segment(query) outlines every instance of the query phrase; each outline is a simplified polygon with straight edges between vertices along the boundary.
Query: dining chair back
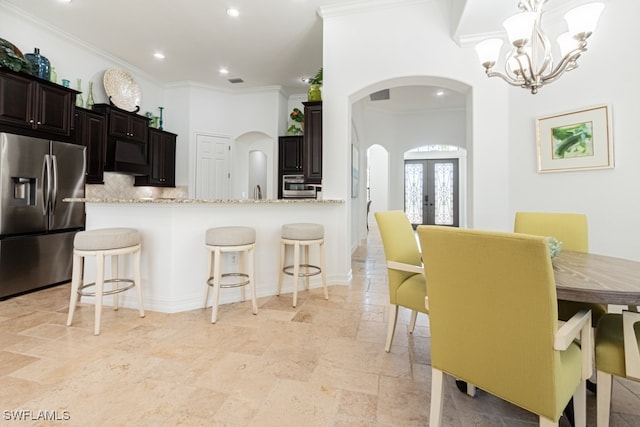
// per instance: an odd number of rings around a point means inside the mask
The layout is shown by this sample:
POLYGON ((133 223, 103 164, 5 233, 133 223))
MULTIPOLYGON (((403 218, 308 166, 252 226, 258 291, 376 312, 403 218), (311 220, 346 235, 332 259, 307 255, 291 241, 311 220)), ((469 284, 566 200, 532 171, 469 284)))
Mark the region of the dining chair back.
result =
POLYGON ((385 345, 385 351, 390 351, 397 322, 398 307, 404 307, 412 310, 409 332, 413 332, 418 312, 428 313, 424 304, 424 299, 426 295, 426 281, 423 273, 422 260, 415 233, 407 216, 403 211, 379 211, 374 214, 377 222, 383 245, 387 266, 387 276, 389 289, 390 311, 387 337, 385 345))
POLYGON ((589 251, 588 238, 588 223, 586 214, 574 213, 525 212, 516 212, 515 217, 514 232, 532 234, 542 236, 552 236, 562 243, 562 250, 581 252, 585 253, 589 251))
POLYGON ((592 343, 590 329, 590 311, 582 311, 558 330, 555 281, 552 266, 544 237, 433 226, 418 226, 418 233, 421 244, 426 276, 429 282, 428 295, 431 341, 432 381, 430 425, 439 427, 443 409, 443 372, 472 384, 485 391, 534 413, 540 417, 540 425, 556 425, 564 409, 573 396, 576 426, 584 426, 586 421, 585 381, 591 374, 592 343), (573 341, 580 336, 581 346, 573 341))
POLYGON ((640 381, 640 313, 624 310, 622 314, 614 313, 603 316, 596 329, 595 340, 596 375, 598 387, 597 400, 597 427, 609 427, 610 410, 612 393, 612 375, 620 377, 640 381))
MULTIPOLYGON (((515 212, 514 232, 554 237, 562 243, 562 250, 586 253, 589 251, 588 238, 588 222, 586 214, 576 213, 527 212, 515 212)), ((587 303, 563 300, 558 300, 558 313, 559 319, 565 321, 572 317, 578 311, 584 309, 590 309, 592 313, 592 321, 594 328, 602 316, 608 312, 606 304, 587 303)))

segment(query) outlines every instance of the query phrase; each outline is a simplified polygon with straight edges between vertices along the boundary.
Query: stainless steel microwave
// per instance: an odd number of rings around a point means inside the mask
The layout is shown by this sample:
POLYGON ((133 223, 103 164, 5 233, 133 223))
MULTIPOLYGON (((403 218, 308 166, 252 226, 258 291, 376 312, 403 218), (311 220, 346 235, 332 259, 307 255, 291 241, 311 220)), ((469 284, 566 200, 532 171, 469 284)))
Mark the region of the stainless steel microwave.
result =
POLYGON ((282 182, 282 198, 316 198, 316 187, 305 183, 303 175, 283 175, 282 182))

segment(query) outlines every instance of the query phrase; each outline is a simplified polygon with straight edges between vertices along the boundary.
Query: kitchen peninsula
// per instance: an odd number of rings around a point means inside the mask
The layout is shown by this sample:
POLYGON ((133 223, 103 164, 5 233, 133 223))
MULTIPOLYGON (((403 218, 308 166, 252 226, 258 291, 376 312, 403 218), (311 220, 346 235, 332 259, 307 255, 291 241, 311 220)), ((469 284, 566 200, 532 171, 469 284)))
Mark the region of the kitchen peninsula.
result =
MULTIPOLYGON (((344 242, 344 237, 333 231, 331 225, 339 221, 337 206, 344 204, 344 200, 288 199, 281 200, 275 199, 206 200, 182 198, 157 198, 113 199, 84 198, 64 200, 85 202, 87 230, 110 227, 129 227, 138 229, 142 236, 142 284, 145 309, 169 313, 191 310, 202 307, 207 273, 208 252, 205 248, 205 233, 208 228, 222 226, 250 226, 256 228, 255 266, 257 297, 276 295, 280 252, 280 234, 282 224, 301 222, 319 223, 325 226, 325 245, 327 254, 331 254, 331 248, 344 242)), ((327 255, 327 284, 346 284, 350 278, 337 273, 336 263, 327 255)), ((220 295, 220 304, 240 301, 240 289, 224 289, 220 295)), ((123 307, 136 307, 135 295, 124 292, 121 296, 123 307)), ((285 275, 282 293, 292 293, 292 279, 285 275)), ((311 277, 310 288, 322 286, 318 277, 311 277)), ((88 279, 95 276, 94 265, 87 264, 88 279)), ((231 270, 237 265, 230 265, 230 259, 225 259, 225 263, 231 270)), ((312 259, 318 255, 312 250, 311 255, 312 259)), ((299 284, 301 291, 303 285, 301 280, 299 284)), ((104 303, 111 303, 108 297, 104 303)))

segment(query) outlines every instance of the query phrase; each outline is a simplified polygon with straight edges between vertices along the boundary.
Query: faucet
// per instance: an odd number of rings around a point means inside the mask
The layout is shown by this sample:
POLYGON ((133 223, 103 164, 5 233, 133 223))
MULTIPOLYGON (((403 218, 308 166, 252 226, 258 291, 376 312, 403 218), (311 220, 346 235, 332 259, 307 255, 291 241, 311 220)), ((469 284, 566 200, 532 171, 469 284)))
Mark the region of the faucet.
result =
POLYGON ((262 198, 262 193, 260 185, 256 185, 254 189, 254 199, 257 200, 261 200, 262 198))

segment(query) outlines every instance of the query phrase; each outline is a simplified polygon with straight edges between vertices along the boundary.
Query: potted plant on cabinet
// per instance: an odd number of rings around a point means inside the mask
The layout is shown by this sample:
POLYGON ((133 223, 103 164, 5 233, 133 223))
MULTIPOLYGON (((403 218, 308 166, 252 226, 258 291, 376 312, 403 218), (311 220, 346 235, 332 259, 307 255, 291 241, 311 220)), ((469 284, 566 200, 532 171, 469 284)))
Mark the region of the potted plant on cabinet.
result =
POLYGON ((313 78, 310 78, 309 81, 310 86, 308 90, 307 97, 309 102, 316 101, 322 101, 321 87, 323 82, 323 68, 321 67, 313 78))

